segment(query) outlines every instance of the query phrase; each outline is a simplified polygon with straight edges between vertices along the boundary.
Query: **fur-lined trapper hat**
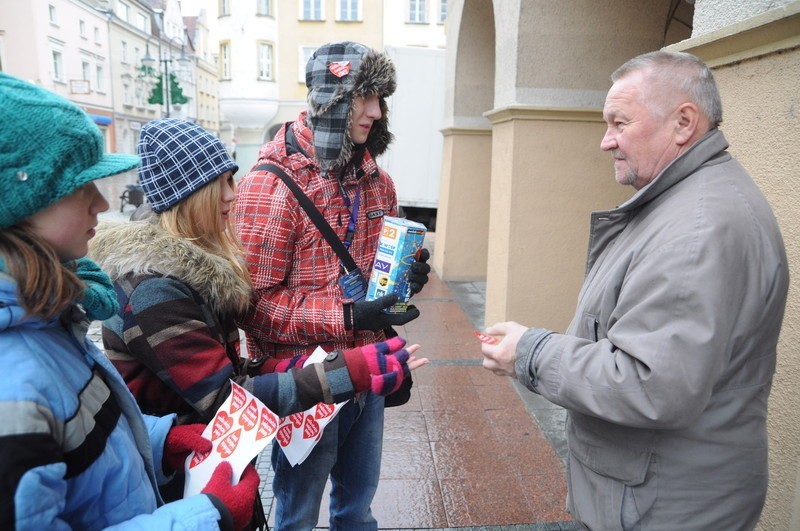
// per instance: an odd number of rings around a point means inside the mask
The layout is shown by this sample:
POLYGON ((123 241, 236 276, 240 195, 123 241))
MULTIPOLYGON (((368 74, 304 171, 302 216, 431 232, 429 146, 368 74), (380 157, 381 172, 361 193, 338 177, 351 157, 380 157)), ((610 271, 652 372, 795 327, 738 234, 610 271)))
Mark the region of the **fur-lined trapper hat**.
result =
POLYGON ((388 128, 388 109, 384 100, 396 90, 396 71, 391 59, 384 53, 373 50, 359 43, 345 41, 325 44, 315 51, 306 65, 306 82, 308 89, 308 125, 312 130, 316 161, 325 175, 331 168, 343 168, 352 157, 354 145, 349 135, 353 97, 377 94, 380 98, 382 118, 374 122, 365 145, 371 154, 376 157, 384 152, 393 138, 388 128))

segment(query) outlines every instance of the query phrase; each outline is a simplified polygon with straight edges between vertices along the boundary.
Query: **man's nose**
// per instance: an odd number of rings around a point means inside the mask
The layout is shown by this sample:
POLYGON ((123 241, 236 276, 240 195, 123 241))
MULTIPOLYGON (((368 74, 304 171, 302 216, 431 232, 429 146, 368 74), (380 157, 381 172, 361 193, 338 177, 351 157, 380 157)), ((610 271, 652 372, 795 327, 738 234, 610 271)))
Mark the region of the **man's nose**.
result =
POLYGON ((377 97, 372 97, 367 100, 367 116, 374 120, 379 120, 382 115, 380 104, 380 99, 377 97))
POLYGON ((614 149, 617 147, 615 137, 610 128, 607 128, 606 132, 601 142, 600 147, 602 151, 609 151, 614 149))

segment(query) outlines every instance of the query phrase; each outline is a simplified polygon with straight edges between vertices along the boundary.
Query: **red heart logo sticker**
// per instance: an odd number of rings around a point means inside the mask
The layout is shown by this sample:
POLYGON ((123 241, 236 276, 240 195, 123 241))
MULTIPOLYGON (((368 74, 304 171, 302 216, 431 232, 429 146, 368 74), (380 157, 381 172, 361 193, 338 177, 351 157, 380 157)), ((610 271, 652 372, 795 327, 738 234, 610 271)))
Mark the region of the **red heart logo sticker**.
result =
POLYGON ((315 437, 320 433, 320 429, 319 425, 315 419, 308 415, 305 420, 305 424, 303 430, 303 437, 306 439, 311 439, 315 437))
POLYGON ((255 399, 251 399, 251 400, 247 407, 241 414, 239 420, 239 424, 243 426, 246 431, 249 431, 254 428, 257 422, 258 418, 258 406, 256 403, 255 399))
POLYGON ((238 445, 240 439, 241 433, 241 429, 237 429, 237 430, 231 433, 221 440, 216 450, 223 458, 229 458, 235 450, 238 445))
POLYGON ((229 431, 233 425, 233 420, 225 411, 219 411, 214 421, 212 429, 212 441, 220 437, 229 431))
POLYGON ((350 73, 351 65, 350 61, 339 61, 329 63, 329 71, 337 77, 341 78, 350 73))
POLYGON ((299 413, 293 414, 289 416, 289 419, 292 425, 296 428, 301 428, 303 424, 303 418, 305 414, 303 412, 299 413))
POLYGON ((211 453, 210 451, 206 453, 199 453, 195 452, 189 464, 189 468, 191 469, 195 467, 204 461, 211 453))
POLYGON ((319 403, 316 408, 314 416, 316 419, 320 419, 330 417, 333 413, 335 409, 335 406, 331 404, 319 403))
POLYGON ((278 417, 266 408, 262 408, 260 418, 260 423, 258 431, 256 435, 256 440, 260 440, 273 434, 277 428, 278 424, 278 417))
POLYGON ((230 409, 230 413, 234 413, 243 407, 245 403, 246 399, 246 391, 240 386, 232 382, 232 391, 230 409))
POLYGON ((292 439, 292 432, 293 430, 291 424, 284 424, 278 431, 276 437, 279 443, 283 448, 289 445, 292 439))

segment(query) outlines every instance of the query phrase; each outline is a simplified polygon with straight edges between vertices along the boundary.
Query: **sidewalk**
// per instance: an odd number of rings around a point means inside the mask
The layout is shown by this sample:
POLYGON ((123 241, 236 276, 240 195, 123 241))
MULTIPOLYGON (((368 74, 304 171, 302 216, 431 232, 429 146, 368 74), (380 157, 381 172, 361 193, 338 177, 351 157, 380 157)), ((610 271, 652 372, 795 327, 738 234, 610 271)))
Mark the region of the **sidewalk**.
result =
MULTIPOLYGON (((566 492, 563 458, 565 454, 564 410, 519 387, 513 379, 496 376, 481 367, 480 344, 471 330, 483 328, 485 291, 484 283, 462 282, 444 283, 432 272, 428 285, 414 300, 422 316, 397 331, 410 342, 422 345, 419 355, 430 358, 430 363, 413 373, 415 383, 410 402, 400 407, 387 409, 380 485, 372 508, 381 530, 496 531, 579 530, 564 509, 566 492)), ((127 221, 134 208, 128 205, 121 214, 119 197, 130 178, 123 176, 99 181, 111 207, 101 218, 127 221)), ((272 479, 268 448, 260 455, 257 466, 262 477, 262 501, 271 526, 274 521, 272 479)), ((318 529, 327 529, 328 502, 326 493, 321 506, 318 529)), ((99 323, 94 323, 89 336, 99 342, 99 323)))

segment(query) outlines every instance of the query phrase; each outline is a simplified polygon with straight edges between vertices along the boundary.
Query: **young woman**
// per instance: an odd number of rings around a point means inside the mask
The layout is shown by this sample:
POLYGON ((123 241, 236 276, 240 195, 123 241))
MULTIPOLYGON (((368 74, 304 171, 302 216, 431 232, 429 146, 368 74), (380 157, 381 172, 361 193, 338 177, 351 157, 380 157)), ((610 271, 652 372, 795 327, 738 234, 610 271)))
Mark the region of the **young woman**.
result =
POLYGON ((408 372, 428 361, 410 356, 418 346, 403 349, 405 341, 401 338, 329 355, 319 370, 314 367, 300 368, 306 356, 280 361, 270 359, 259 365, 249 365, 239 356, 239 330, 233 320, 247 310, 251 296, 251 284, 239 244, 233 232, 229 217, 235 196, 234 174, 238 168, 218 139, 193 123, 174 119, 151 121, 143 127, 137 150, 143 161, 138 176, 153 213, 148 219, 100 227, 89 253, 113 279, 119 300, 119 313, 103 323, 103 340, 107 355, 118 369, 144 411, 153 414, 178 413, 178 423, 207 422, 230 392, 230 379, 244 386, 280 417, 304 410, 319 402, 342 402, 367 389, 385 395, 397 389, 408 372))
POLYGON ((83 260, 99 214, 109 206, 92 181, 134 168, 139 160, 134 156, 104 154, 101 133, 83 111, 65 99, 22 80, 0 73, 0 187, 0 332, 0 404, 0 528, 21 530, 129 528, 142 529, 240 529, 250 520, 259 482, 257 471, 249 466, 236 486, 231 486, 231 467, 226 462, 218 467, 202 494, 164 505, 157 486, 195 450, 210 451, 211 443, 198 435, 197 426, 174 426, 175 414, 160 418, 142 415, 120 375, 86 336, 88 316, 101 317, 114 312, 116 305, 110 280, 90 262, 83 260))

